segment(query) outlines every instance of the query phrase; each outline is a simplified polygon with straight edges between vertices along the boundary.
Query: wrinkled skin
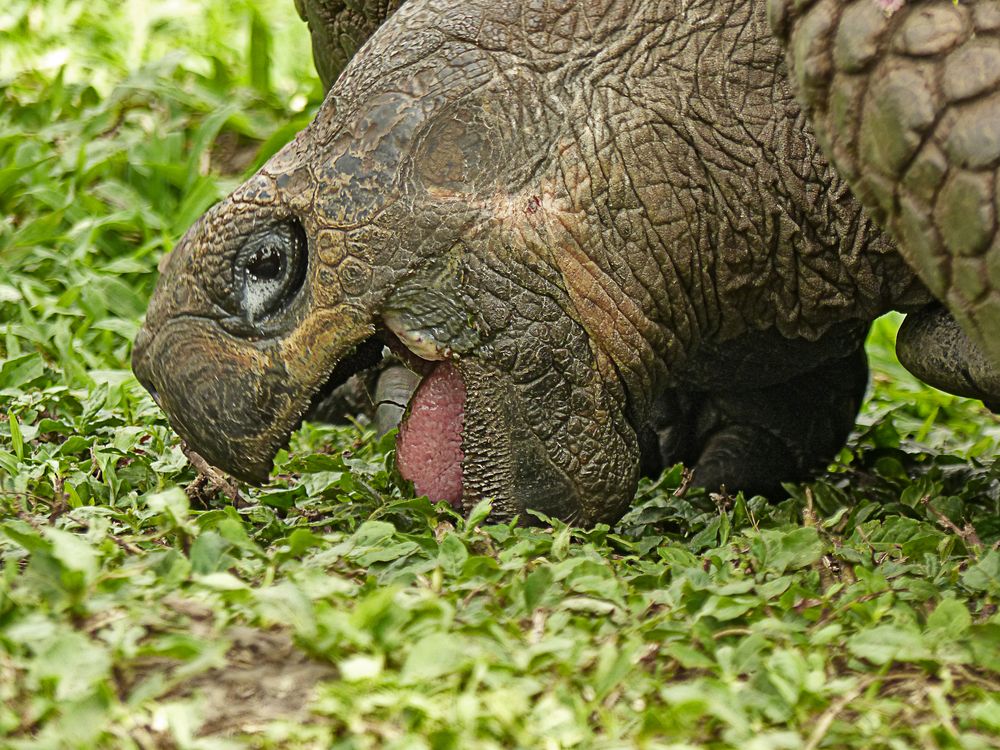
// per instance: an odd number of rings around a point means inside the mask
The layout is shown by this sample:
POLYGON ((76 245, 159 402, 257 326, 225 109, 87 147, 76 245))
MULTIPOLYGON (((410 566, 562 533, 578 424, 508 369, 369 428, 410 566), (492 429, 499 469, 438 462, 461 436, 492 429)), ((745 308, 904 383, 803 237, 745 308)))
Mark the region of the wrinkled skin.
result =
MULTIPOLYGON (((347 373, 375 363, 382 342, 452 362, 465 386, 461 506, 489 496, 499 517, 535 510, 583 524, 616 520, 631 501, 639 475, 685 459, 703 485, 768 491, 782 480, 802 478, 835 454, 850 430, 868 379, 862 344, 870 320, 890 309, 912 311, 927 324, 910 327, 916 369, 933 382, 995 403, 999 360, 990 301, 1000 289, 994 203, 971 256, 949 239, 950 203, 932 216, 942 242, 931 249, 910 240, 891 212, 898 204, 867 185, 909 190, 901 171, 875 179, 871 161, 844 161, 849 181, 884 224, 902 241, 904 255, 867 215, 823 154, 792 89, 776 35, 788 43, 794 83, 838 164, 837 75, 811 75, 837 40, 836 25, 861 4, 824 0, 792 12, 781 2, 627 2, 553 3, 408 0, 350 57, 394 2, 347 8, 334 0, 299 0, 312 31, 318 68, 326 81, 350 58, 314 122, 251 179, 199 221, 167 259, 134 354, 134 370, 163 406, 177 431, 212 463, 250 482, 266 480, 273 457, 310 407, 347 373), (978 294, 956 272, 938 284, 934 259, 957 265, 975 256, 987 291, 978 294), (953 353, 926 362, 921 353, 959 333, 953 353), (960 329, 927 288, 958 314, 960 329), (969 377, 966 358, 982 366, 969 377)), ((893 34, 937 0, 905 6, 871 42, 873 50, 851 75, 864 82, 898 66, 893 34)), ((981 1, 956 12, 984 18, 979 39, 997 47, 996 31, 987 31, 992 5, 981 1)), ((983 160, 991 154, 991 129, 980 143, 968 135, 962 146, 983 160)), ((961 130, 965 110, 952 106, 940 121, 961 130)), ((878 154, 849 121, 860 147, 847 146, 845 153, 878 154)), ((944 170, 969 166, 950 151, 944 170)), ((880 116, 863 109, 861 127, 880 116)), ((996 157, 975 175, 995 170, 996 157)))

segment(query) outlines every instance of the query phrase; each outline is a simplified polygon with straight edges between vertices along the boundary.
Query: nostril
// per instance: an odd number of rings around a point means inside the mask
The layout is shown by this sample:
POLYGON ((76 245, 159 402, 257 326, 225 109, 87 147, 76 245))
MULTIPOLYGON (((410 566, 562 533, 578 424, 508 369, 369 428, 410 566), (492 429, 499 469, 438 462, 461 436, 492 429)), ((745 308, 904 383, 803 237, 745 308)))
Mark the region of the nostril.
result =
POLYGON ((145 373, 139 372, 137 368, 133 368, 137 379, 144 389, 148 392, 155 403, 162 408, 161 399, 157 389, 153 385, 151 381, 145 376, 145 373))

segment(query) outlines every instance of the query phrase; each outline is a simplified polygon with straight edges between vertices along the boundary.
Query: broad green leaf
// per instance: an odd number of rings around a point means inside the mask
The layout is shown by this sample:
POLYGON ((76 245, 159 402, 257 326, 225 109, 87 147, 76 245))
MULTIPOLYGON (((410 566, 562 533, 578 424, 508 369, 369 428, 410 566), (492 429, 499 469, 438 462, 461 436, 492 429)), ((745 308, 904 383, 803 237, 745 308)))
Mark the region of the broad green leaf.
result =
POLYGON ((77 572, 83 575, 85 582, 92 582, 97 574, 99 563, 99 558, 95 549, 79 536, 57 528, 47 528, 42 531, 44 535, 51 543, 51 554, 57 560, 68 570, 77 572))
POLYGON ((235 561, 225 553, 231 548, 232 544, 214 532, 208 531, 200 534, 193 542, 189 553, 193 574, 202 575, 219 572, 229 567, 235 561))
POLYGON ((440 549, 438 559, 439 563, 444 571, 450 575, 455 576, 460 574, 465 563, 469 556, 466 546, 458 536, 452 533, 448 533, 440 544, 440 549))
POLYGON ((30 675, 34 680, 51 679, 56 683, 55 696, 58 701, 79 700, 86 697, 90 691, 94 689, 97 683, 109 677, 112 662, 111 655, 107 649, 78 632, 62 632, 46 644, 31 663, 30 675))
POLYGON ((148 495, 145 499, 146 505, 153 511, 158 513, 172 525, 181 528, 189 528, 190 500, 180 487, 173 487, 168 489, 148 495))
POLYGON ((766 567, 780 574, 790 570, 797 570, 813 564, 819 560, 823 553, 824 545, 815 527, 802 527, 786 531, 766 531, 761 534, 764 544, 766 567))
POLYGON ((410 650, 402 667, 400 675, 403 681, 410 684, 435 680, 459 670, 466 663, 470 656, 470 652, 461 639, 452 634, 442 633, 433 633, 415 642, 410 650))
POLYGON ((477 502, 468 515, 467 520, 467 528, 474 528, 486 520, 492 510, 492 503, 488 498, 477 502))
POLYGON ((954 599, 943 599, 929 616, 927 620, 927 628, 928 638, 954 640, 966 634, 972 623, 972 618, 965 604, 954 599))
POLYGON ((994 596, 1000 596, 1000 551, 990 550, 981 560, 967 570, 962 576, 962 580, 965 585, 974 590, 988 592, 994 596))
POLYGON ((42 376, 45 371, 43 360, 39 354, 31 353, 8 359, 0 364, 0 391, 18 391, 28 386, 42 376))
POLYGON ((545 564, 534 569, 526 578, 523 587, 523 592, 525 608, 530 612, 534 610, 540 603, 553 582, 553 576, 551 568, 545 564))
POLYGON ((854 655, 880 665, 896 661, 917 661, 932 658, 932 654, 921 633, 906 626, 884 625, 862 631, 847 639, 847 646, 854 655))

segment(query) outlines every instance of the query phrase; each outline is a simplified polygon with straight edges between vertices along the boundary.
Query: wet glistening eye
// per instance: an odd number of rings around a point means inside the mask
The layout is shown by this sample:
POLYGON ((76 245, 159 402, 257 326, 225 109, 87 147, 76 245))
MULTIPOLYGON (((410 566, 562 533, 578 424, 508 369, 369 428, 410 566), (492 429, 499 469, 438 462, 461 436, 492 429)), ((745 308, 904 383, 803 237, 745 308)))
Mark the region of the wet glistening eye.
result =
POLYGON ((306 241, 303 229, 297 221, 290 220, 281 223, 270 225, 250 238, 239 253, 237 261, 237 277, 241 282, 241 305, 248 322, 253 323, 276 312, 289 302, 301 286, 306 266, 306 241))
POLYGON ((259 249, 250 259, 247 266, 247 272, 255 281, 264 282, 279 279, 284 269, 284 257, 278 249, 269 246, 259 249))

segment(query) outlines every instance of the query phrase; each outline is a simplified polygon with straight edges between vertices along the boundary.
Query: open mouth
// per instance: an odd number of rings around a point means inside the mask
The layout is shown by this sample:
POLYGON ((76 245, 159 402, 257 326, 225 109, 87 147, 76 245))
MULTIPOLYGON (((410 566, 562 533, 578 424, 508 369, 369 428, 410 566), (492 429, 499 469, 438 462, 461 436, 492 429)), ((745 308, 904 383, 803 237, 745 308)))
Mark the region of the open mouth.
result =
MULTIPOLYGON (((416 494, 428 496, 432 501, 448 501, 454 508, 463 509, 462 464, 463 460, 462 437, 466 390, 457 366, 448 359, 436 360, 426 359, 415 354, 390 331, 382 329, 357 347, 355 351, 336 365, 327 381, 313 398, 304 418, 322 418, 322 411, 338 411, 342 414, 370 410, 372 402, 378 407, 388 403, 394 405, 397 416, 402 409, 396 446, 396 465, 401 476, 413 483, 416 494), (388 390, 384 386, 385 380, 394 378, 393 368, 381 366, 385 346, 420 378, 415 388, 390 384, 388 390), (352 404, 348 395, 336 390, 353 375, 373 368, 367 384, 360 387, 361 397, 352 404), (331 397, 337 399, 336 407, 330 405, 331 397), (368 404, 359 403, 364 398, 368 404)), ((412 378, 403 378, 412 384, 412 378)))

